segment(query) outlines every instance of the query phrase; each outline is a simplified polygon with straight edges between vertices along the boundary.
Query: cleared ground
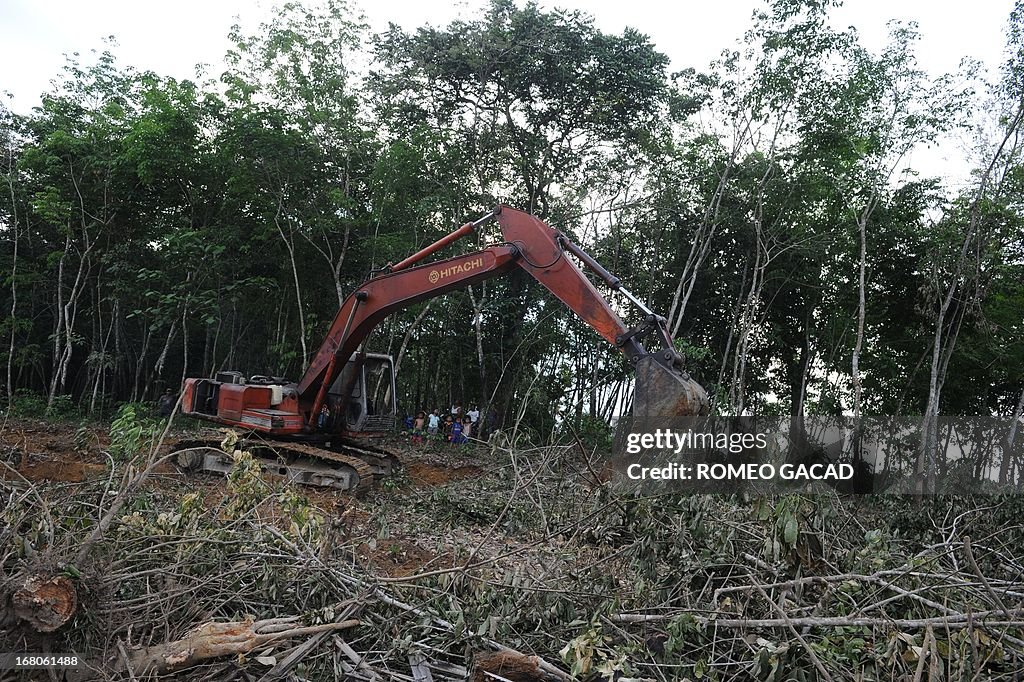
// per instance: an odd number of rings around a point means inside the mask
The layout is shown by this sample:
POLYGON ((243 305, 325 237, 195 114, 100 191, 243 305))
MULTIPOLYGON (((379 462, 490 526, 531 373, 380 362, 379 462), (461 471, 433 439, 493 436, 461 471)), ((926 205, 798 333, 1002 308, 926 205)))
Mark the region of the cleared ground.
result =
POLYGON ((3 504, 0 520, 1 599, 0 649, 8 651, 75 651, 92 667, 67 679, 147 679, 158 670, 181 679, 466 679, 612 678, 679 679, 937 679, 944 677, 1009 680, 1024 667, 1024 537, 1020 498, 914 500, 795 496, 751 500, 705 496, 624 497, 609 489, 600 476, 602 459, 577 443, 531 448, 507 446, 510 435, 466 448, 416 447, 396 436, 389 445, 400 452, 405 468, 361 498, 265 478, 243 457, 229 478, 184 473, 165 461, 143 477, 155 431, 88 425, 9 418, 0 432, 3 504), (72 619, 53 633, 40 633, 12 611, 18 592, 32 576, 65 577, 78 599, 72 619), (190 656, 172 649, 186 642, 190 656))

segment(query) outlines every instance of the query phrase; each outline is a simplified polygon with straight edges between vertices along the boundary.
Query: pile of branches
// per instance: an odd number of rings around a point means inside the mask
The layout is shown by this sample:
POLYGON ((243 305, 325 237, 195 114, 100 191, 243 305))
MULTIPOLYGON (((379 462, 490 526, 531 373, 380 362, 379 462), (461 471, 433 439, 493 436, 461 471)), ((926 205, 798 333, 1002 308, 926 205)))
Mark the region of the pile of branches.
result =
POLYGON ((599 461, 576 446, 478 452, 487 475, 447 487, 382 489, 368 499, 314 503, 300 490, 263 480, 255 463, 241 455, 226 485, 214 478, 201 487, 159 471, 160 457, 115 462, 107 479, 77 485, 31 483, 11 473, 1 480, 0 567, 3 571, 0 648, 9 651, 74 651, 88 662, 79 679, 139 678, 173 672, 180 679, 424 680, 429 679, 819 679, 1010 679, 1024 667, 1024 529, 1017 522, 1024 505, 1017 498, 906 500, 899 498, 845 500, 832 495, 759 499, 618 493, 604 482, 599 461), (431 546, 437 560, 399 576, 382 571, 362 554, 367 544, 400 540, 431 546), (37 585, 57 579, 73 587, 74 607, 57 627, 32 622, 17 604, 49 605, 37 585))

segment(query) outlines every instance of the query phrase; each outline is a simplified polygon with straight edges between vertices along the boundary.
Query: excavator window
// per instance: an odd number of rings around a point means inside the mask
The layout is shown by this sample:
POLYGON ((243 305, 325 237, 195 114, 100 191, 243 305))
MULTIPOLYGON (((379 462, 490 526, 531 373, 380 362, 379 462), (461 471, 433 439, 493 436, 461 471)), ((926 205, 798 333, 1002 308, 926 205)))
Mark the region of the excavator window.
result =
POLYGON ((385 415, 394 413, 394 408, 392 404, 393 388, 393 376, 390 358, 386 359, 368 358, 364 366, 366 383, 369 391, 369 399, 367 403, 367 410, 369 415, 385 415))
POLYGON ((196 382, 193 394, 193 411, 216 416, 217 411, 219 388, 219 384, 208 380, 201 380, 196 382))
POLYGON ((331 411, 335 414, 337 407, 344 406, 344 420, 349 428, 355 427, 361 419, 364 413, 363 387, 364 383, 360 363, 356 360, 349 360, 340 374, 330 388, 328 395, 329 404, 338 406, 331 411), (347 388, 349 392, 348 395, 344 395, 347 388))

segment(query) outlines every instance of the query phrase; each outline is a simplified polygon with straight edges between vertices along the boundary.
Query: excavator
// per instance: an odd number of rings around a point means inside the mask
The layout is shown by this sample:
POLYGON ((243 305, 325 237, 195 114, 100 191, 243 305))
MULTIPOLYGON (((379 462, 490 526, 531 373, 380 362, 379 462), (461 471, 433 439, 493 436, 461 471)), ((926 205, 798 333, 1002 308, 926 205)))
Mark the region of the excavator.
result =
MULTIPOLYGON (((562 233, 532 215, 500 204, 486 215, 461 227, 398 263, 389 264, 371 276, 343 301, 323 342, 299 382, 271 376, 246 377, 238 371, 218 372, 214 378, 188 378, 183 384, 182 413, 247 433, 237 445, 258 454, 263 469, 303 484, 356 491, 372 486, 374 477, 387 476, 400 464, 395 454, 379 444, 381 436, 394 430, 397 417, 394 367, 390 356, 366 352, 362 346, 374 328, 391 314, 422 301, 521 269, 527 272, 624 355, 635 371, 633 417, 692 416, 708 413, 708 398, 703 388, 688 375, 674 346, 665 317, 656 314, 622 285, 621 281, 562 233), (493 221, 499 223, 503 240, 471 253, 423 263, 426 258, 493 221), (619 293, 641 312, 639 323, 629 328, 570 256, 575 258, 614 291, 619 293), (642 344, 650 336, 652 351, 642 344)), ((185 469, 228 473, 234 459, 214 443, 198 440, 177 442, 178 463, 185 469)))

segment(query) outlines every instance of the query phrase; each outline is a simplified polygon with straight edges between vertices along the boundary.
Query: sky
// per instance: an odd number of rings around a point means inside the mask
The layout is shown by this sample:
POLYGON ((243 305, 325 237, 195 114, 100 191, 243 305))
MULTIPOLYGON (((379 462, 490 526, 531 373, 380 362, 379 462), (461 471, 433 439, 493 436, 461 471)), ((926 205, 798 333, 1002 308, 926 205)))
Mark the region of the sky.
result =
MULTIPOLYGON (((208 75, 219 75, 222 56, 230 44, 226 37, 231 25, 239 21, 245 29, 255 29, 275 3, 269 0, 177 0, 173 2, 123 0, 0 0, 0 92, 10 92, 9 107, 26 114, 50 87, 50 81, 61 73, 65 54, 105 49, 104 38, 113 35, 118 43, 113 51, 121 64, 181 79, 196 77, 196 64, 206 64, 208 75)), ((917 21, 922 37, 917 53, 920 66, 934 75, 955 70, 963 57, 970 56, 995 69, 1002 59, 1006 23, 1014 0, 976 0, 968 5, 950 5, 932 0, 849 0, 831 14, 837 27, 856 26, 864 46, 875 51, 884 45, 889 20, 917 21)), ((751 16, 762 0, 738 0, 654 2, 645 0, 545 0, 537 4, 587 11, 601 30, 618 33, 628 25, 650 36, 656 46, 670 57, 673 69, 703 68, 724 49, 734 47, 751 24, 751 16)), ((392 21, 409 30, 427 23, 441 27, 457 17, 473 17, 484 3, 477 0, 382 0, 357 2, 373 30, 382 30, 392 21)), ((949 140, 944 148, 922 151, 929 165, 962 164, 967 141, 949 140)))

